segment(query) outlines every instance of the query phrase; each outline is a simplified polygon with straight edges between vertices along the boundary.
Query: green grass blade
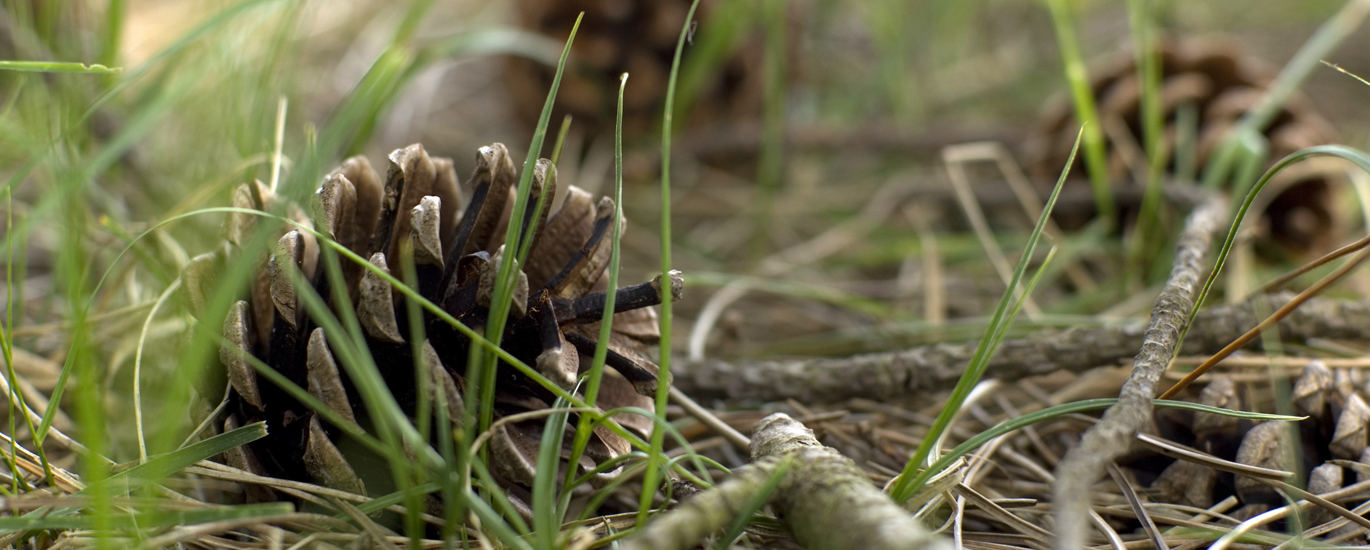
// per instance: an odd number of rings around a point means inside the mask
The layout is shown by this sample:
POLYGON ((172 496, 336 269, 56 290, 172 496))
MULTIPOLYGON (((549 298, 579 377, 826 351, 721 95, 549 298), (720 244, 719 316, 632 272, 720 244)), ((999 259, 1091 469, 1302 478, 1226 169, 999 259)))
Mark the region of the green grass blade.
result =
MULTIPOLYGON (((1105 398, 1080 401, 1053 406, 1005 421, 975 435, 941 457, 927 468, 923 469, 909 481, 909 495, 916 494, 927 481, 960 458, 966 455, 995 438, 1028 426, 1070 414, 1106 409, 1117 403, 1118 398, 1105 398)), ((1291 422, 1303 420, 1305 417, 1237 411, 1182 401, 1155 400, 1155 407, 1174 408, 1258 421, 1284 421, 1291 422)))
POLYGON ((127 7, 125 0, 110 0, 107 5, 104 32, 102 36, 99 59, 102 65, 114 67, 118 61, 119 47, 122 40, 127 7))
POLYGON ((758 490, 747 499, 739 510, 722 538, 718 539, 714 550, 728 550, 752 518, 761 508, 767 504, 793 465, 793 456, 786 456, 775 468, 758 490))
MULTIPOLYGON (((663 116, 662 142, 661 211, 660 231, 661 277, 662 282, 669 281, 672 269, 671 242, 671 197, 670 174, 672 123, 674 108, 675 90, 679 74, 681 57, 700 0, 694 0, 688 11, 677 42, 667 87, 663 116)), ((658 429, 653 429, 648 461, 643 480, 643 487, 639 502, 637 525, 645 525, 647 517, 659 480, 658 460, 662 453, 664 434, 658 429)), ((672 311, 672 300, 668 297, 661 303, 658 381, 670 381, 670 375, 672 311)), ((670 383, 658 383, 655 399, 655 410, 661 419, 665 419, 670 383)))
MULTIPOLYGON (((487 322, 487 338, 498 347, 500 343, 507 320, 517 278, 513 267, 516 259, 521 267, 532 244, 532 236, 538 225, 538 220, 532 220, 529 227, 523 228, 524 217, 527 210, 533 173, 545 139, 552 109, 568 57, 582 18, 583 12, 577 19, 566 42, 550 89, 541 113, 520 174, 515 201, 512 208, 504 241, 504 253, 496 274, 496 283, 487 322)), ((495 383, 498 361, 495 356, 482 354, 476 363, 481 367, 472 386, 480 407, 479 430, 488 429, 493 420, 495 383)), ((540 193, 538 211, 542 202, 548 200, 547 193, 540 193)), ((550 172, 547 177, 554 177, 550 172)))
POLYGON ((0 60, 0 70, 21 72, 58 73, 96 74, 108 74, 119 73, 124 70, 120 67, 110 67, 100 64, 87 64, 76 62, 19 61, 0 60))
POLYGON ((1215 189, 1225 182, 1235 163, 1235 150, 1246 133, 1263 131, 1279 113, 1283 106, 1321 60, 1358 28, 1370 12, 1365 3, 1358 0, 1348 0, 1338 13, 1324 23, 1282 69, 1255 107, 1247 111, 1218 146, 1219 153, 1206 167, 1204 181, 1206 188, 1215 189))
MULTIPOLYGON (((534 480, 532 505, 534 525, 535 547, 540 550, 555 550, 557 537, 561 521, 557 511, 558 500, 556 492, 556 487, 563 440, 569 414, 565 411, 567 403, 563 400, 557 400, 553 405, 553 409, 564 411, 554 413, 545 420, 543 432, 537 456, 536 475, 534 480)), ((574 463, 568 463, 567 469, 572 471, 576 468, 574 463)))
MULTIPOLYGON (((1184 328, 1181 332, 1176 348, 1179 349, 1218 276, 1225 265, 1243 222, 1257 196, 1275 175, 1292 165, 1314 157, 1327 156, 1341 158, 1354 164, 1365 172, 1370 173, 1370 154, 1356 149, 1340 145, 1326 145, 1302 149, 1286 156, 1265 172, 1252 186, 1237 211, 1227 236, 1220 250, 1214 265, 1195 301, 1184 328)), ((1235 142, 1232 149, 1236 149, 1235 142)))
POLYGON ((556 137, 550 158, 551 163, 555 166, 559 163, 560 158, 572 121, 572 115, 566 114, 564 118, 556 137))
POLYGON ((507 54, 521 56, 548 65, 557 65, 563 44, 538 33, 514 28, 493 27, 461 32, 436 40, 421 51, 419 58, 424 59, 431 57, 449 57, 457 55, 507 54))
MULTIPOLYGON (((1145 259, 1160 244, 1160 210, 1162 195, 1163 172, 1169 159, 1163 146, 1165 113, 1161 100, 1161 63, 1159 45, 1156 39, 1155 4, 1152 0, 1129 0, 1128 5, 1136 71, 1141 87, 1141 117, 1146 165, 1146 178, 1142 203, 1128 243, 1127 265, 1122 273, 1127 278, 1142 272, 1145 259)), ((1119 288, 1128 289, 1133 285, 1126 279, 1119 288)))
POLYGON ((1077 117, 1084 127, 1085 166, 1093 186, 1098 219, 1105 220, 1108 227, 1114 227, 1116 211, 1109 179, 1105 138, 1082 55, 1075 33, 1074 24, 1067 0, 1046 0, 1053 22, 1075 108, 1077 117))
POLYGON ((407 44, 413 41, 413 37, 425 16, 434 5, 435 0, 414 0, 406 11, 404 18, 397 28, 392 40, 392 44, 407 44))
MULTIPOLYGON (((37 433, 31 415, 19 413, 29 407, 18 383, 19 378, 14 367, 13 345, 14 307, 17 300, 14 275, 16 237, 13 232, 13 216, 6 215, 6 255, 5 278, 6 299, 4 323, 0 328, 0 352, 5 362, 5 376, 11 392, 8 396, 9 420, 10 434, 18 434, 15 423, 16 416, 22 416, 30 433, 37 433)), ((16 448, 19 444, 11 438, 11 453, 3 458, 10 469, 14 482, 14 491, 29 490, 29 485, 13 458, 18 454, 16 448)), ((35 445, 43 467, 45 481, 50 484, 54 483, 52 469, 42 445, 35 445)), ((12 194, 10 188, 5 188, 5 212, 13 212, 12 194)))
MULTIPOLYGON (((607 358, 607 346, 612 334, 612 324, 616 303, 616 291, 606 292, 598 341, 589 372, 585 379, 584 401, 591 406, 597 406, 597 399, 607 358)), ((617 103, 614 150, 615 168, 615 184, 614 189, 615 219, 623 219, 622 195, 623 185, 622 129, 624 96, 629 75, 625 73, 621 75, 617 103)), ((614 222, 611 226, 611 249, 606 289, 618 289, 621 258, 621 224, 614 222)), ((587 415, 581 415, 567 465, 577 465, 593 433, 592 421, 587 415)), ((563 498, 558 514, 559 520, 564 522, 570 503, 570 497, 577 468, 570 466, 567 472, 567 478, 563 491, 563 498)))
MULTIPOLYGON (((409 339, 415 385, 416 401, 414 418, 417 432, 425 438, 430 438, 430 426, 433 414, 430 396, 443 393, 430 391, 438 381, 432 379, 424 356, 424 345, 427 341, 421 306, 413 299, 404 299, 404 306, 407 313, 410 333, 409 339)), ((420 514, 423 510, 423 503, 420 495, 412 495, 405 507, 406 512, 405 521, 406 533, 412 541, 422 539, 424 532, 423 520, 420 514)), ((419 287, 412 246, 407 243, 401 248, 402 273, 409 288, 414 289, 419 287)), ((428 481, 424 469, 414 469, 411 476, 405 476, 404 483, 399 486, 401 492, 428 481)), ((439 424, 439 429, 447 429, 448 424, 439 424)))
POLYGON ((1313 35, 1283 67, 1258 104, 1244 115, 1238 122, 1234 135, 1242 129, 1262 131, 1274 120, 1290 97, 1325 57, 1360 27, 1361 23, 1370 15, 1370 9, 1363 0, 1348 0, 1336 14, 1321 25, 1313 35))
POLYGON ((923 118, 926 107, 914 77, 919 67, 910 53, 918 49, 915 43, 921 33, 911 32, 910 27, 914 20, 913 14, 927 17, 931 2, 908 2, 904 0, 880 0, 869 3, 866 27, 870 31, 873 45, 876 49, 879 66, 877 78, 879 90, 897 123, 917 123, 923 118))
POLYGON ((785 124, 787 77, 786 11, 790 3, 783 0, 765 0, 760 3, 762 25, 764 29, 762 131, 761 148, 758 157, 755 191, 751 202, 752 230, 750 257, 755 261, 761 260, 772 247, 770 231, 775 203, 785 177, 785 124))
POLYGON ((1008 311, 1037 244, 1059 196, 1082 139, 1078 134, 1074 147, 1051 195, 1046 203, 1007 288, 1001 298, 989 325, 965 371, 923 441, 908 462, 891 492, 892 498, 901 503, 906 501, 914 494, 910 489, 914 474, 928 459, 962 405, 979 382, 987 368, 997 340, 1001 341, 1011 320, 1008 311))
MULTIPOLYGON (((256 422, 209 438, 173 452, 152 458, 145 463, 112 475, 104 482, 108 484, 125 484, 123 491, 128 491, 127 483, 135 480, 155 482, 164 478, 196 463, 266 436, 267 430, 265 422, 256 422)), ((90 486, 85 491, 91 491, 90 486)))
POLYGON ((1189 184, 1195 181, 1198 173, 1197 158, 1197 150, 1199 117, 1198 108, 1194 102, 1190 101, 1183 103, 1176 108, 1175 117, 1175 167, 1174 176, 1178 182, 1189 184))

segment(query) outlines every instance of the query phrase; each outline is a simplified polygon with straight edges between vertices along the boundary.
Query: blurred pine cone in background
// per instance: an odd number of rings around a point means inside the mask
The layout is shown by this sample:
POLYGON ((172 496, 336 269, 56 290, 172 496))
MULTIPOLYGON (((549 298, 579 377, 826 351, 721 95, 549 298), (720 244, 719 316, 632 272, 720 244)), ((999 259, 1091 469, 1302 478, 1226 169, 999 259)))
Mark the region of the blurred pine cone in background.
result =
MULTIPOLYGON (((1164 150, 1168 160, 1167 179, 1199 177, 1216 148, 1244 113, 1256 106, 1276 74, 1229 42, 1197 40, 1163 42, 1161 53, 1161 101, 1164 114, 1164 150), (1177 159, 1187 154, 1193 159, 1191 174, 1177 173, 1177 159), (1192 131, 1193 149, 1176 151, 1178 137, 1192 131), (1180 111, 1191 110, 1196 125, 1182 132, 1180 111)), ((1297 257, 1321 253, 1338 244, 1341 225, 1333 197, 1334 188, 1346 177, 1340 167, 1322 167, 1315 162, 1293 166, 1271 182, 1253 207, 1253 212, 1263 212, 1262 240, 1266 250, 1297 257)), ((1129 51, 1104 67, 1091 70, 1093 93, 1106 138, 1109 177, 1115 186, 1143 187, 1146 171, 1141 111, 1141 87, 1133 54, 1129 51)), ((1066 162, 1080 126, 1069 98, 1059 98, 1046 112, 1040 129, 1025 146, 1027 167, 1034 180, 1054 182, 1066 162)), ((1263 133, 1269 142, 1268 165, 1290 153, 1306 147, 1331 143, 1337 138, 1334 128, 1314 110, 1307 97, 1295 92, 1263 133)), ((1073 179, 1086 179, 1083 151, 1077 158, 1071 172, 1073 179)), ((1082 219, 1067 220, 1066 225, 1080 225, 1082 219)))
MULTIPOLYGON (((566 113, 573 116, 573 126, 584 132, 588 141, 602 134, 611 136, 615 122, 619 76, 626 71, 631 75, 624 99, 624 135, 642 135, 659 127, 675 49, 692 0, 518 0, 518 17, 523 27, 565 42, 579 14, 584 13, 558 93, 549 131, 553 133, 566 113)), ((729 117, 758 118, 762 93, 761 44, 754 40, 738 44, 722 43, 728 50, 718 66, 709 68, 707 79, 694 94, 690 120, 711 121, 729 117)), ((505 73, 518 115, 531 127, 538 119, 556 69, 524 58, 512 58, 505 73)), ((693 18, 701 26, 710 25, 711 17, 722 12, 723 2, 703 0, 693 18)), ((688 44, 682 58, 682 71, 692 51, 688 44)), ((688 121, 675 120, 677 127, 688 121)))
MULTIPOLYGON (((1317 494, 1325 494, 1367 479, 1365 465, 1370 463, 1367 429, 1370 424, 1370 406, 1365 405, 1368 387, 1362 371, 1356 368, 1329 368, 1321 360, 1293 359, 1307 364, 1301 372, 1282 368, 1275 376, 1291 389, 1292 411, 1283 410, 1271 400, 1271 382, 1236 371, 1214 376, 1201 391, 1189 390, 1190 400, 1205 405, 1236 410, 1279 411, 1307 417, 1296 425, 1275 421, 1258 422, 1214 414, 1174 409, 1156 409, 1155 430, 1164 439, 1189 446, 1222 459, 1253 467, 1293 471, 1298 484, 1317 494)), ((1156 467, 1168 463, 1168 458, 1158 458, 1155 452, 1138 451, 1133 458, 1140 479, 1151 479, 1152 497, 1159 501, 1207 509, 1231 496, 1236 498, 1228 514, 1243 520, 1287 503, 1278 488, 1244 475, 1235 476, 1193 461, 1174 460, 1157 473, 1156 467)), ((1338 530, 1359 540, 1351 545, 1362 545, 1366 542, 1364 530, 1351 526, 1338 530)), ((1315 508, 1310 519, 1315 526, 1334 519, 1330 512, 1315 508)), ((1338 526, 1334 524, 1317 529, 1325 534, 1338 526)))
MULTIPOLYGON (((244 249, 263 217, 235 213, 229 218, 225 251, 198 256, 187 270, 188 301, 201 316, 213 279, 225 261, 251 261, 256 267, 248 293, 230 307, 222 329, 229 344, 220 352, 224 375, 205 397, 213 402, 229 387, 223 430, 264 419, 270 435, 226 454, 228 464, 261 475, 308 481, 351 492, 383 494, 392 480, 386 465, 287 393, 259 376, 242 354, 253 355, 320 400, 341 417, 370 432, 373 426, 353 381, 343 370, 328 336, 306 312, 293 279, 307 281, 341 320, 341 305, 333 299, 317 241, 305 231, 288 230, 270 255, 244 249)), ((322 232, 384 271, 403 279, 400 257, 412 250, 415 280, 422 295, 474 330, 485 326, 518 178, 504 145, 481 147, 468 185, 460 186, 450 159, 429 157, 420 144, 391 152, 385 179, 378 177, 364 157, 353 157, 329 175, 316 196, 322 232)), ((501 347, 565 390, 574 392, 579 375, 589 370, 599 335, 615 205, 607 196, 596 203, 588 193, 572 186, 558 199, 554 166, 544 159, 535 167, 526 223, 539 224, 526 261, 519 268, 514 299, 501 347), (535 213, 538 197, 546 195, 546 207, 535 213), (552 216, 554 198, 561 204, 552 216)), ((656 281, 618 290, 608 363, 597 403, 605 409, 629 406, 651 408, 658 368, 648 353, 659 337, 653 306, 664 297, 679 297, 682 281, 674 272, 669 282, 656 281)), ((403 297, 375 273, 341 257, 342 278, 371 356, 397 402, 412 418, 418 397, 407 305, 403 297)), ((470 340, 431 314, 425 313, 421 359, 427 368, 435 406, 444 397, 454 424, 440 429, 460 429, 470 340)), ((525 514, 544 421, 537 419, 497 427, 491 441, 491 471, 525 514)), ((507 364, 500 363, 494 407, 495 418, 550 407, 555 395, 507 364)), ((630 451, 629 441, 600 427, 577 466, 583 471, 630 451)), ((231 201, 235 207, 273 212, 282 199, 259 182, 238 187, 231 201)), ((622 414, 616 420, 646 438, 652 430, 650 419, 622 414)), ((290 204, 287 216, 308 225, 302 209, 290 204)))

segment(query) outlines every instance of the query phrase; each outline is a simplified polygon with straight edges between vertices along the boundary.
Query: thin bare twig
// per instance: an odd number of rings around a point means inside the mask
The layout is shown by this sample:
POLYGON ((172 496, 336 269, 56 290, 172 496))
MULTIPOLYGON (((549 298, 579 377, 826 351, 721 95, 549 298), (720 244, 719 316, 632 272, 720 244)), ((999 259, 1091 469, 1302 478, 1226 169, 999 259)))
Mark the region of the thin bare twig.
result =
POLYGON ((689 414, 731 443, 740 450, 747 450, 751 443, 750 439, 731 427, 705 408, 699 405, 687 395, 673 386, 670 390, 670 399, 684 409, 689 414))
POLYGON ((1091 493, 1089 487, 1102 476, 1105 466, 1127 451, 1132 440, 1151 415, 1156 384, 1177 352, 1179 336, 1194 305, 1193 300, 1203 280, 1202 270, 1215 233, 1222 228, 1227 216, 1226 203, 1221 197, 1212 197, 1199 206, 1190 216, 1178 240, 1174 267, 1153 309, 1151 321, 1129 378, 1122 387, 1118 403, 1105 412, 1102 420, 1085 433, 1079 445, 1069 451, 1057 468, 1057 480, 1053 492, 1057 520, 1056 531, 1058 548, 1072 550, 1083 546, 1091 493))

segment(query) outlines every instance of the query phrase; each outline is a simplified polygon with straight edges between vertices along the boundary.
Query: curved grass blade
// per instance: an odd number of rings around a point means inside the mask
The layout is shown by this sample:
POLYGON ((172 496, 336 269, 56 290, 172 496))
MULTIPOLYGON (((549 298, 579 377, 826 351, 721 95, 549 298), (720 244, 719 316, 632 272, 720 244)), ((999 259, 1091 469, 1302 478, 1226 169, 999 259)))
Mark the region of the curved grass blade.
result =
MULTIPOLYGON (((516 278, 513 266, 516 260, 523 266, 532 243, 533 234, 538 226, 538 220, 533 220, 526 229, 523 224, 528 205, 533 173, 544 141, 552 110, 568 57, 582 18, 583 12, 577 19, 566 42, 520 173, 515 202, 512 207, 505 239, 505 252, 496 273, 496 282, 487 323, 488 338, 495 346, 499 346, 509 314, 516 278)), ((488 429, 493 419, 493 407, 498 360, 495 356, 482 354, 473 362, 469 380, 474 381, 471 385, 471 395, 467 402, 472 406, 479 404, 479 430, 488 429)), ((541 213, 543 201, 549 200, 546 193, 540 193, 536 211, 541 213)))
MULTIPOLYGON (((1053 406, 1005 421, 977 434, 959 445, 911 478, 908 483, 910 495, 916 494, 932 477, 961 458, 998 436, 1044 421, 1070 414, 1105 409, 1117 403, 1118 398, 1104 398, 1080 401, 1053 406)), ((1304 417, 1239 411, 1214 407, 1190 402, 1166 400, 1155 400, 1155 406, 1215 414, 1232 417, 1260 421, 1301 421, 1304 417)))
MULTIPOLYGON (((1244 220, 1257 196, 1271 180, 1276 175, 1289 166, 1308 159, 1321 156, 1330 156, 1344 159, 1353 163, 1370 174, 1370 154, 1356 149, 1340 145, 1325 145, 1302 149, 1286 156, 1265 172, 1251 188, 1236 213, 1233 223, 1216 259, 1215 264, 1197 297, 1184 328, 1180 334, 1176 349, 1180 349, 1193 322, 1225 264, 1244 220)), ((1161 398, 1170 397, 1184 386, 1178 383, 1163 394, 1161 398)), ((1191 376, 1195 378, 1203 372, 1196 374, 1192 372, 1191 376)), ((1194 379, 1187 375, 1186 379, 1194 379)))
POLYGON ((898 502, 903 503, 912 496, 911 485, 914 473, 927 460, 963 404, 984 374, 998 342, 1002 340, 1012 319, 1009 309, 1038 242, 1059 196, 1074 159, 1084 132, 1083 128, 1077 137, 1071 153, 1052 193, 1045 205, 1006 290, 1001 298, 969 364, 922 443, 907 463, 897 483, 892 487, 891 495, 898 502))

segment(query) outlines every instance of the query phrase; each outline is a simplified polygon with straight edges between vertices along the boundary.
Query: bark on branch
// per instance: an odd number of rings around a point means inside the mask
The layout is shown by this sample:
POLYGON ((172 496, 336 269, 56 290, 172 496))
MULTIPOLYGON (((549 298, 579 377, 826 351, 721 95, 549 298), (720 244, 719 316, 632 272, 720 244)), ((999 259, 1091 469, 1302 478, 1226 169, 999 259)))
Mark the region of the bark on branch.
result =
POLYGON ((781 519, 800 545, 811 550, 842 550, 856 548, 877 550, 916 549, 951 550, 950 542, 926 530, 909 514, 873 485, 858 466, 835 450, 820 444, 808 428, 783 413, 777 413, 760 420, 754 429, 751 447, 751 462, 746 471, 711 490, 697 495, 645 527, 640 534, 626 541, 625 548, 632 550, 662 549, 681 550, 692 547, 704 536, 720 529, 733 519, 745 501, 763 485, 781 461, 788 459, 792 463, 770 501, 781 519))
POLYGON ((1085 433, 1079 445, 1071 449, 1057 467, 1053 498, 1056 515, 1057 548, 1072 550, 1083 546, 1090 502, 1090 487, 1103 473, 1107 465, 1128 450, 1139 429, 1151 418, 1156 384, 1173 358, 1195 297, 1202 284, 1206 257, 1210 251, 1213 235, 1225 225, 1227 209, 1222 197, 1214 197, 1200 206, 1191 214, 1179 239, 1172 271, 1152 310, 1151 321, 1129 377, 1121 389, 1118 403, 1106 411, 1101 420, 1085 433))
MULTIPOLYGON (((674 386, 697 399, 748 399, 776 401, 792 398, 804 403, 833 403, 856 397, 887 400, 924 392, 952 388, 975 350, 975 342, 931 345, 895 352, 869 354, 843 358, 811 358, 738 362, 712 361, 678 366, 673 372, 674 386)), ((1136 354, 1144 342, 1145 325, 1138 324, 1123 327, 1079 328, 1005 342, 992 360, 986 376, 1003 380, 1014 380, 1064 369, 1077 372, 1105 365, 1113 365, 1136 354)), ((1313 298, 1277 325, 1280 337, 1286 341, 1302 341, 1311 338, 1340 339, 1370 339, 1370 301, 1343 301, 1313 298)), ((1221 349, 1264 319, 1255 312, 1272 312, 1288 302, 1293 293, 1256 296, 1243 303, 1212 308, 1199 313, 1183 344, 1183 355, 1211 354, 1221 349)))

